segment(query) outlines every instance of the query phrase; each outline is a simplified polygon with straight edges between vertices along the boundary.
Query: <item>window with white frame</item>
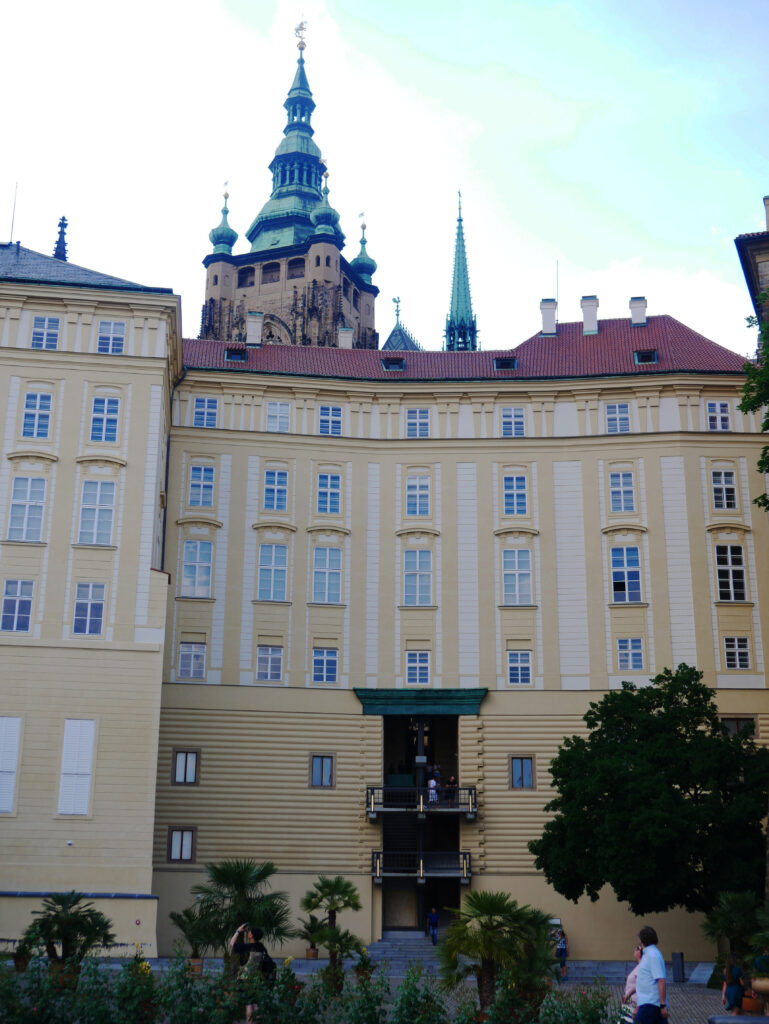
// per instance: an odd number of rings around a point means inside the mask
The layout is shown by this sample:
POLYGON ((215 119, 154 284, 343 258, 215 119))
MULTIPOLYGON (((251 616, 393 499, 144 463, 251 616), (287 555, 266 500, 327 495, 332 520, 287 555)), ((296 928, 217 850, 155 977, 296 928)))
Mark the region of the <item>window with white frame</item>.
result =
POLYGON ((60 322, 59 317, 35 316, 33 319, 33 326, 31 344, 31 349, 57 350, 60 322))
POLYGON ((712 482, 713 504, 715 510, 728 510, 737 508, 737 501, 735 479, 735 473, 731 470, 712 470, 712 482))
POLYGON ((315 647, 312 652, 312 679, 315 684, 336 684, 338 680, 338 648, 319 648, 315 647))
POLYGON ((95 721, 84 719, 66 719, 65 724, 62 753, 60 783, 58 805, 58 815, 85 815, 89 814, 95 732, 95 721))
POLYGON ((512 686, 526 686, 531 685, 532 679, 531 651, 523 650, 508 650, 507 654, 508 668, 508 684, 512 686))
POLYGON ((429 409, 425 408, 406 409, 406 434, 407 438, 425 438, 429 437, 429 409))
POLYGON ((640 573, 640 564, 639 549, 634 546, 623 547, 611 547, 612 599, 613 603, 637 603, 641 601, 640 573))
POLYGON ((287 507, 287 486, 288 474, 286 470, 279 470, 267 469, 265 473, 264 496, 264 510, 269 511, 285 511, 287 507))
POLYGON ((521 474, 503 475, 503 515, 527 515, 527 480, 525 475, 521 474))
POLYGON ((523 407, 503 407, 501 413, 502 437, 521 437, 525 435, 525 411, 523 407))
POLYGON ((409 685, 429 685, 430 679, 429 667, 430 665, 430 652, 422 650, 406 651, 406 683, 409 685))
POLYGON ((197 830, 193 827, 187 828, 169 828, 168 837, 167 858, 169 862, 183 862, 194 863, 195 859, 196 835, 197 830))
POLYGON ((217 428, 218 404, 218 398, 196 396, 194 399, 193 410, 193 426, 203 428, 217 428))
POLYGON ((78 540, 78 544, 95 545, 110 545, 112 537, 112 528, 115 498, 115 482, 87 480, 83 482, 78 540))
POLYGON ((101 635, 103 622, 106 585, 98 583, 76 583, 73 634, 92 636, 101 635))
POLYGON ((342 432, 342 407, 322 404, 319 407, 319 434, 323 435, 340 436, 342 432))
POLYGON ((328 754, 313 754, 311 757, 311 786, 314 788, 333 788, 335 784, 335 756, 328 754))
POLYGON ((730 418, 730 403, 725 401, 709 401, 706 403, 707 419, 707 429, 710 431, 731 431, 730 418))
POLYGON ((629 403, 607 403, 605 408, 607 433, 612 434, 625 433, 630 431, 630 424, 629 403))
POLYGON ((313 554, 313 590, 312 601, 318 603, 341 603, 341 548, 331 547, 315 547, 313 554))
POLYGON ((341 499, 341 475, 332 473, 319 473, 317 479, 317 513, 322 514, 339 514, 341 499))
POLYGON ((632 471, 610 472, 610 508, 612 513, 635 512, 634 499, 634 484, 632 471))
POLYGON ((289 402, 269 401, 266 404, 266 430, 269 432, 288 432, 290 419, 290 406, 289 402))
POLYGON ((750 660, 749 637, 724 637, 725 659, 726 669, 733 669, 744 670, 750 668, 750 660))
POLYGON ((22 717, 0 716, 0 814, 10 814, 14 812, 16 786, 22 717))
POLYGON ((282 646, 259 645, 257 648, 256 679, 260 681, 274 682, 282 680, 283 650, 282 646))
POLYGON ((199 781, 199 750, 173 750, 173 761, 172 784, 179 785, 196 785, 199 781))
POLYGON ((28 438, 47 439, 49 435, 51 406, 52 406, 52 395, 47 392, 27 392, 25 396, 22 429, 22 436, 28 438))
POLYGON ((120 402, 119 398, 96 396, 93 398, 90 431, 90 438, 91 442, 112 443, 117 442, 118 423, 120 402))
POLYGON ((644 670, 643 659, 642 638, 618 638, 617 643, 617 647, 618 671, 644 670))
POLYGON ((428 606, 432 604, 432 551, 426 550, 407 549, 404 553, 404 605, 411 606, 428 606))
POLYGON ((214 477, 215 471, 213 466, 208 465, 192 464, 190 468, 189 495, 188 505, 192 507, 213 507, 214 477))
POLYGON ((716 545, 716 558, 718 593, 718 600, 723 601, 746 601, 746 593, 744 551, 741 545, 716 545))
POLYGON ((184 679, 204 679, 206 672, 206 643, 198 642, 181 642, 179 646, 179 660, 178 677, 184 679))
POLYGON ((406 482, 406 511, 408 516, 430 516, 430 475, 408 474, 406 482))
POLYGON ((213 546, 212 541, 185 540, 183 546, 181 597, 210 598, 211 594, 211 581, 213 546))
POLYGON ((30 624, 33 590, 33 580, 5 579, 0 630, 5 631, 29 632, 30 624))
POLYGON ((46 483, 45 478, 27 477, 13 477, 11 489, 11 498, 8 533, 8 540, 40 542, 42 534, 42 525, 46 483))
POLYGON ((259 557, 257 599, 261 601, 285 601, 287 592, 287 545, 282 544, 264 543, 259 546, 259 557))
POLYGON ((100 320, 97 341, 97 352, 101 354, 123 354, 124 346, 126 331, 126 325, 124 321, 100 320))
POLYGON ((532 605, 532 564, 531 551, 527 549, 504 549, 503 554, 503 605, 532 605))
POLYGON ((511 773, 510 780, 511 788, 516 789, 534 789, 534 761, 533 757, 527 757, 513 756, 511 759, 511 773))

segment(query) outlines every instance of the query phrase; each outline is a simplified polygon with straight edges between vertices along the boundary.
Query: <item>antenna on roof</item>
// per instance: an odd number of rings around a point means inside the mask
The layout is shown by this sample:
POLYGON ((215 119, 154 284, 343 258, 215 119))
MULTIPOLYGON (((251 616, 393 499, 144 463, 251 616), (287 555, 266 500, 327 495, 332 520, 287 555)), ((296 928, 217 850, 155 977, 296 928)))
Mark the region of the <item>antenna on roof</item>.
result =
POLYGON ((556 302, 556 324, 558 321, 558 317, 557 310, 558 312, 559 292, 559 261, 560 260, 556 259, 556 286, 555 290, 556 302))
POLYGON ((11 226, 9 244, 13 242, 14 225, 15 221, 16 203, 18 187, 18 180, 15 184, 11 226))

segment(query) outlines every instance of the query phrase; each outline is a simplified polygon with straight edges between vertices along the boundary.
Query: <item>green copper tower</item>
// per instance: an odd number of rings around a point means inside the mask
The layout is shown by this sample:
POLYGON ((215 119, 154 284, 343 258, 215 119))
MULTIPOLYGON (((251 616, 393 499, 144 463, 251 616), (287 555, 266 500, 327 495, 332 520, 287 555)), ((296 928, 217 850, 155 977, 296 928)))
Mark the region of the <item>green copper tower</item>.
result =
POLYGON ((460 192, 459 202, 451 300, 450 312, 446 320, 444 351, 476 351, 478 347, 476 320, 472 308, 464 235, 460 192))

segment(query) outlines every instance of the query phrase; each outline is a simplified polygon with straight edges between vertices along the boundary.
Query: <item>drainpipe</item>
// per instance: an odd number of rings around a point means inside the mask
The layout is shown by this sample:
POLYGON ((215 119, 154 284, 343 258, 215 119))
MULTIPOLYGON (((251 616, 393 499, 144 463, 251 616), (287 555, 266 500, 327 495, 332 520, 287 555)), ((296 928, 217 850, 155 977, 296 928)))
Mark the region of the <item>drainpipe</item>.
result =
POLYGON ((163 514, 163 520, 161 554, 161 570, 165 571, 166 532, 168 508, 168 489, 170 469, 170 460, 171 432, 173 424, 173 406, 176 389, 184 380, 186 376, 186 367, 183 366, 182 373, 173 384, 170 399, 170 413, 166 453, 165 479, 164 483, 165 503, 163 514))

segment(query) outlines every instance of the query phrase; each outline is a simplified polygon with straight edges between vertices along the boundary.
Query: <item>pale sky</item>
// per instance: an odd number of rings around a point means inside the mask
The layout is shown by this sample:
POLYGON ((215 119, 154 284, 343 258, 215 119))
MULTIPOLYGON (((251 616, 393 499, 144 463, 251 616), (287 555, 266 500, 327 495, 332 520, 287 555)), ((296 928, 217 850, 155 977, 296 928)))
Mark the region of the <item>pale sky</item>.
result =
POLYGON ((377 326, 383 343, 394 322, 393 296, 400 295, 402 320, 425 348, 440 349, 450 299, 457 189, 461 189, 473 303, 483 349, 510 349, 540 329, 539 299, 554 296, 559 263, 559 320, 580 320, 580 295, 598 294, 601 317, 627 316, 630 295, 646 294, 649 314, 667 313, 741 354, 752 353, 756 341, 743 322, 752 309, 732 240, 738 233, 766 229, 762 198, 769 190, 769 69, 764 52, 769 26, 769 0, 484 0, 136 0, 128 6, 93 0, 7 5, 2 15, 5 151, 0 166, 0 240, 9 238, 15 182, 19 184, 13 240, 51 255, 59 216, 66 214, 71 262, 181 294, 185 337, 198 334, 209 230, 218 223, 224 180, 229 182, 230 223, 241 235, 234 252, 247 251, 244 232, 270 194, 269 165, 285 124, 284 101, 296 67, 295 23, 307 20, 306 69, 315 100, 314 135, 330 170, 330 202, 340 213, 348 260, 357 255, 361 212, 365 212, 369 253, 378 263, 377 326))

